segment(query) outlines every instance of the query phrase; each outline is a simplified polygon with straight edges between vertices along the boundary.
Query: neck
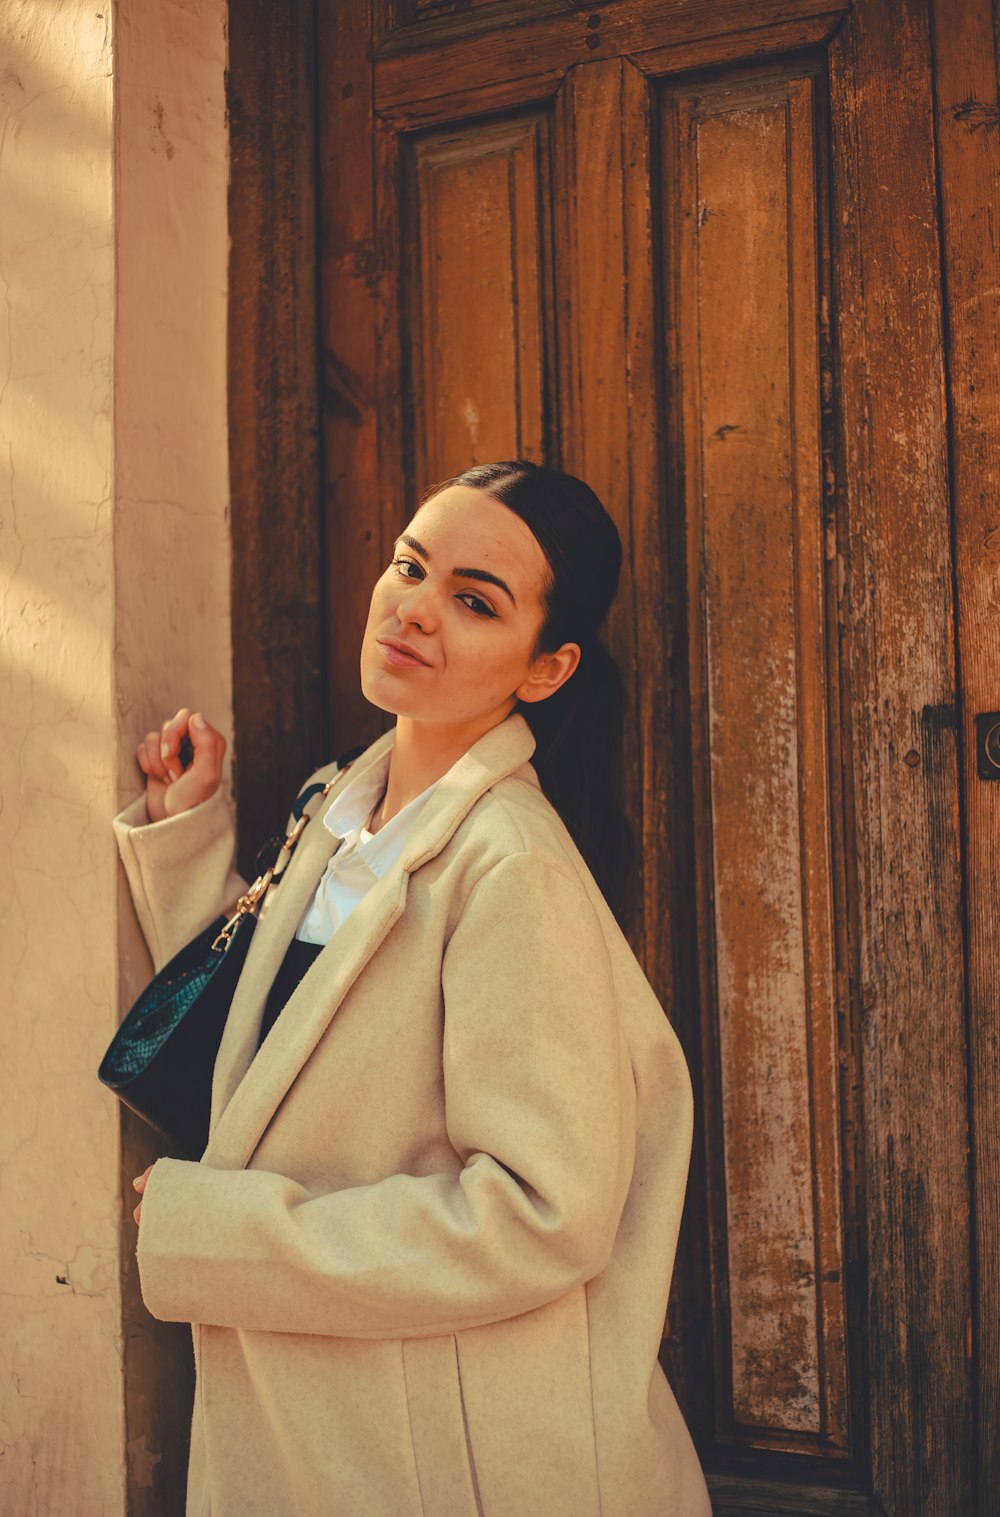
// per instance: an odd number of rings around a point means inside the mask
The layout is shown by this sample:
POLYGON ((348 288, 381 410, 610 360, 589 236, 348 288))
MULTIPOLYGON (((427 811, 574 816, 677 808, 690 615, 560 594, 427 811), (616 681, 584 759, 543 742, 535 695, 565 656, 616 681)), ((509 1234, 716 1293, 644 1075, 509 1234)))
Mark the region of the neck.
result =
POLYGON ((450 769, 476 742, 509 714, 510 708, 492 712, 474 722, 457 724, 427 724, 403 715, 397 718, 394 743, 391 750, 386 790, 382 802, 377 805, 369 824, 369 830, 375 832, 396 816, 401 810, 450 769))

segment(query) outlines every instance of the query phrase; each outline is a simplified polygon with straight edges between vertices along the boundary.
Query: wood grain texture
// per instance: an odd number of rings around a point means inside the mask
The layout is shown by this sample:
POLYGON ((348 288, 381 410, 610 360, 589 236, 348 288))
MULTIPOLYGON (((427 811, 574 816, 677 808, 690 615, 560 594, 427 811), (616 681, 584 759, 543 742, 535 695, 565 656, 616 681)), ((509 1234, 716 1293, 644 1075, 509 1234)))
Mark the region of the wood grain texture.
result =
POLYGON ((487 6, 496 8, 496 0, 408 0, 408 3, 399 7, 400 11, 405 14, 408 20, 420 20, 457 12, 465 14, 478 8, 487 6))
POLYGON ((764 80, 751 78, 671 93, 665 122, 677 269, 671 317, 683 416, 677 443, 684 457, 695 785, 707 1050, 717 1078, 710 1190, 718 1200, 712 1246, 717 1331, 729 1325, 716 1362, 717 1436, 727 1443, 813 1448, 829 1456, 847 1445, 837 1041, 827 731, 826 610, 822 514, 816 160, 812 77, 764 80))
POLYGON ((995 867, 1000 849, 1000 784, 978 780, 975 751, 975 713, 1000 710, 1000 311, 1000 236, 998 232, 998 185, 1000 181, 1000 103, 998 99, 998 43, 1000 14, 994 0, 968 0, 958 7, 933 0, 935 122, 944 251, 944 288, 948 337, 948 387, 961 705, 962 767, 964 779, 964 856, 967 945, 972 1150, 974 1154, 975 1299, 973 1337, 978 1405, 978 1511, 985 1515, 1000 1491, 1000 975, 997 964, 1000 920, 995 867))
POLYGON ((233 0, 229 13, 230 230, 229 395, 235 728, 239 735, 234 786, 237 799, 241 868, 249 869, 264 839, 282 830, 289 806, 304 778, 326 755, 323 637, 324 602, 317 410, 317 310, 315 290, 315 158, 314 0, 296 0, 275 9, 258 0, 233 0))
MULTIPOLYGON (((687 767, 684 697, 675 687, 675 598, 683 581, 682 539, 673 535, 664 482, 664 379, 658 270, 654 106, 647 78, 629 62, 615 59, 572 71, 555 103, 553 177, 560 369, 558 465, 589 481, 617 522, 624 549, 621 585, 605 636, 627 683, 629 717, 621 757, 622 792, 641 847, 629 939, 684 1044, 698 1093, 691 1186, 698 1195, 703 1191, 703 1114, 700 1107, 699 1028, 683 967, 692 942, 677 873, 689 817, 683 782, 687 767)), ((702 1219, 691 1205, 682 1224, 661 1358, 687 1419, 698 1430, 710 1427, 711 1387, 704 1357, 710 1319, 702 1219)))
POLYGON ((395 191, 395 160, 381 158, 373 118, 369 4, 320 6, 317 63, 322 81, 319 122, 320 161, 321 410, 324 470, 327 684, 331 752, 372 741, 386 727, 381 715, 360 694, 358 659, 372 587, 385 566, 390 521, 402 510, 395 478, 385 483, 380 443, 382 429, 398 427, 399 371, 390 311, 395 319, 398 241, 379 220, 380 179, 395 191), (395 406, 385 394, 382 376, 387 363, 395 366, 395 406))
MULTIPOLYGON (((377 48, 382 49, 388 44, 398 49, 412 50, 420 46, 421 38, 429 33, 432 37, 452 34, 455 29, 481 31, 515 26, 544 14, 558 15, 566 10, 571 0, 375 0, 373 37, 377 48)), ((609 0, 597 0, 597 4, 606 4, 609 0)))
MULTIPOLYGON (((557 47, 542 57, 532 56, 529 72, 507 77, 484 70, 472 83, 457 77, 446 95, 426 95, 423 75, 414 73, 410 89, 394 91, 383 88, 382 64, 376 63, 376 110, 400 130, 473 117, 551 99, 568 71, 557 47)), ((688 70, 757 60, 807 48, 827 40, 843 17, 839 9, 805 18, 704 37, 674 38, 662 44, 660 31, 655 29, 648 35, 640 35, 636 46, 622 54, 650 79, 661 79, 688 70)))
POLYGON ((769 27, 811 28, 818 22, 822 35, 827 35, 848 6, 833 0, 627 0, 607 7, 553 10, 549 5, 512 15, 517 24, 505 26, 490 10, 483 9, 422 22, 390 32, 376 54, 377 110, 389 115, 452 93, 456 78, 464 89, 491 89, 500 84, 547 71, 564 72, 576 65, 630 55, 640 62, 643 51, 695 43, 702 53, 684 64, 675 57, 671 66, 690 66, 711 60, 714 42, 725 57, 730 33, 757 34, 757 41, 747 41, 752 53, 769 27))
POLYGON ((882 1508, 869 1495, 835 1487, 806 1486, 756 1478, 745 1475, 708 1474, 708 1481, 714 1517, 883 1517, 882 1508))
MULTIPOLYGON (((649 175, 642 170, 648 142, 646 81, 636 70, 616 59, 573 71, 556 101, 554 184, 557 192, 556 233, 560 414, 560 467, 588 481, 616 523, 622 540, 623 560, 619 591, 606 627, 606 640, 622 671, 628 711, 620 768, 625 810, 643 836, 642 754, 638 647, 659 631, 640 610, 642 600, 657 606, 656 561, 640 560, 634 512, 648 512, 656 498, 655 380, 649 310, 651 267, 648 206, 637 215, 630 196, 649 196, 649 175), (628 172, 628 150, 641 154, 634 179, 628 172), (625 124, 634 113, 642 125, 625 124)), ((629 937, 635 952, 645 962, 649 926, 641 907, 633 913, 629 937)), ((645 521, 644 528, 658 533, 658 524, 645 521)), ((639 900, 645 891, 644 875, 639 882, 639 900)))
POLYGON ((516 78, 478 81, 466 88, 462 79, 456 79, 454 90, 447 95, 423 98, 418 89, 410 98, 388 102, 379 99, 377 114, 399 132, 407 132, 417 128, 438 126, 446 129, 458 119, 470 125, 474 119, 493 115, 520 113, 531 106, 549 103, 565 79, 565 69, 554 67, 516 78))
POLYGON ((951 552, 945 431, 940 268, 932 134, 928 14, 922 0, 862 0, 833 47, 831 76, 835 178, 834 211, 839 395, 844 419, 842 574, 846 674, 842 729, 852 765, 857 911, 854 936, 863 1052, 867 1261, 867 1336, 874 1493, 891 1517, 952 1517, 972 1511, 972 1389, 967 1347, 970 1307, 966 1076, 951 552))
POLYGON ((405 177, 411 188, 405 301, 412 316, 409 335, 413 350, 414 464, 416 479, 427 485, 481 462, 516 456, 542 461, 546 439, 545 324, 541 295, 547 259, 541 210, 549 201, 548 185, 538 181, 548 150, 545 120, 522 115, 512 122, 493 123, 417 138, 409 153, 405 177))
POLYGON ((664 79, 691 70, 758 62, 766 58, 778 59, 826 43, 843 19, 844 7, 835 6, 828 10, 804 17, 772 23, 758 15, 757 22, 742 29, 701 37, 676 37, 668 34, 667 40, 630 52, 628 56, 651 78, 664 79))

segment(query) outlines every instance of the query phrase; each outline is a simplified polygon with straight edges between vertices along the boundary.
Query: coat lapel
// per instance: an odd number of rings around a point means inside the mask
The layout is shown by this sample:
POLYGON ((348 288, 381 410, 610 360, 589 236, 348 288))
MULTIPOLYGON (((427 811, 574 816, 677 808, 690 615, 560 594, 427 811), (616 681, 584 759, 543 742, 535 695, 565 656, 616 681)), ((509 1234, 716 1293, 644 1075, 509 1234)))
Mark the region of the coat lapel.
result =
MULTIPOLYGON (((322 816, 348 782, 376 762, 393 740, 393 732, 381 735, 345 773, 343 783, 335 786, 323 803, 311 802, 307 809, 312 818, 294 852, 283 882, 265 895, 247 959, 234 994, 214 1070, 210 1129, 212 1133, 254 1058, 267 994, 306 904, 339 842, 322 823, 322 816)), ((332 764, 327 774, 320 770, 317 780, 324 783, 337 769, 332 764)))
MULTIPOLYGON (((306 829, 281 884, 266 898, 231 1008, 217 1062, 213 1088, 212 1129, 204 1159, 217 1167, 234 1168, 245 1166, 275 1111, 336 1013, 344 997, 404 909, 410 873, 438 854, 481 795, 493 784, 527 764, 536 743, 524 717, 515 711, 478 741, 448 771, 419 815, 400 858, 366 895, 315 960, 281 1012, 279 1035, 269 1036, 258 1052, 257 1041, 267 995, 300 918, 339 842, 322 824, 322 817, 342 787, 335 787, 306 829)), ((353 765, 345 784, 373 764, 394 740, 393 731, 380 737, 353 765)))

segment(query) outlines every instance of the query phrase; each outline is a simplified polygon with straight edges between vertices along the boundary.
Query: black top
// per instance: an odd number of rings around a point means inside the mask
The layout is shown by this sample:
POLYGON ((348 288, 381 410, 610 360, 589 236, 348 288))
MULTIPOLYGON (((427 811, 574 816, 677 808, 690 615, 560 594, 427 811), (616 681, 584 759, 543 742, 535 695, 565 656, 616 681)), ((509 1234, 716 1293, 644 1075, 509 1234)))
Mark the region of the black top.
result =
POLYGON ((258 1044, 259 1048, 294 990, 325 945, 305 942, 293 936, 270 989, 263 1014, 258 1044))

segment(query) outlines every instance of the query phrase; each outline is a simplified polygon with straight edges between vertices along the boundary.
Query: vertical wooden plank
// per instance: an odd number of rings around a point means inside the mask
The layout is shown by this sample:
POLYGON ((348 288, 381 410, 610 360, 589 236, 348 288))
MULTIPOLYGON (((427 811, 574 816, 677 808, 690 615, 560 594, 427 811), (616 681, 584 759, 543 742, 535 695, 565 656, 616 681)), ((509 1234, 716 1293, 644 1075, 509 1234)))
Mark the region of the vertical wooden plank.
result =
MULTIPOLYGON (((553 175, 556 222, 556 288, 560 362, 558 464, 590 482, 617 522, 625 550, 621 583, 607 638, 623 672, 632 719, 623 744, 622 792, 641 847, 628 936, 684 1044, 697 1093, 701 1091, 697 1014, 692 1009, 686 965, 693 947, 684 889, 678 890, 677 864, 690 816, 683 784, 686 772, 684 692, 674 686, 676 616, 672 605, 683 584, 683 551, 671 530, 664 480, 662 303, 656 280, 659 203, 649 80, 629 62, 610 59, 572 70, 556 101, 553 175)), ((661 1358, 685 1415, 696 1434, 710 1426, 711 1382, 705 1351, 711 1333, 703 1220, 694 1204, 684 1212, 661 1358)), ((704 1116, 699 1103, 695 1119, 690 1194, 702 1194, 704 1116)))
POLYGON ((405 305, 411 314, 410 336, 414 353, 414 462, 418 489, 482 461, 521 456, 541 461, 544 443, 545 323, 540 291, 546 255, 540 209, 548 189, 538 181, 546 138, 544 121, 530 116, 514 122, 475 124, 417 139, 407 157, 413 203, 408 222, 405 305))
POLYGON ((828 287, 830 258, 825 183, 829 174, 828 144, 816 141, 827 120, 817 95, 825 95, 825 81, 809 75, 789 81, 785 102, 790 372, 789 403, 797 669, 797 730, 805 1023, 808 1051, 812 1199, 816 1250, 812 1261, 818 1324, 820 1445, 826 1455, 843 1454, 850 1448, 844 1239, 843 1146, 848 1134, 838 1093, 843 1053, 837 1030, 850 1013, 845 981, 837 976, 837 916, 845 913, 845 895, 838 883, 844 841, 831 810, 841 779, 830 774, 831 688, 839 673, 835 640, 828 642, 834 576, 828 571, 823 470, 822 365, 823 298, 828 287))
POLYGON ((660 240, 656 251, 662 274, 662 337, 667 367, 664 386, 662 513, 667 591, 664 617, 671 653, 670 708, 665 713, 673 760, 666 785, 671 802, 668 820, 669 860, 676 881, 669 905, 672 1019, 682 1038, 695 1089, 696 1118, 677 1281, 669 1319, 671 1346, 680 1353, 685 1414, 703 1457, 714 1448, 717 1431, 716 1401, 729 1376, 716 1373, 719 1344, 726 1341, 727 1298, 715 1287, 726 1278, 717 1251, 721 1233, 714 1223, 724 1212, 714 1136, 719 1108, 714 1073, 717 1051, 705 1033, 700 1000, 711 992, 710 949, 699 929, 710 913, 702 892, 704 873, 696 865, 710 850, 702 785, 709 751, 691 693, 700 686, 701 640, 690 636, 688 604, 703 602, 700 562, 689 569, 686 495, 702 492, 700 449, 685 455, 685 439, 694 435, 702 409, 697 334, 687 317, 689 291, 696 287, 697 194, 692 147, 693 122, 680 126, 681 97, 666 88, 659 97, 656 167, 660 240))
MULTIPOLYGON (((372 241, 365 303, 354 318, 373 322, 371 354, 376 458, 376 472, 369 477, 365 506, 365 542, 371 544, 370 577, 359 591, 354 614, 356 644, 359 648, 372 585, 390 559, 393 542, 417 508, 420 484, 412 467, 413 424, 412 339, 409 314, 405 306, 405 272, 411 253, 405 216, 411 160, 406 141, 395 120, 380 117, 375 105, 375 53, 399 20, 399 0, 370 0, 371 34, 367 47, 356 54, 358 67, 365 70, 366 88, 371 92, 363 114, 359 109, 352 117, 352 150, 362 159, 370 152, 372 241), (359 135, 367 122, 370 141, 359 135)), ((396 717, 368 707, 366 737, 391 729, 396 717)), ((343 698, 344 682, 332 663, 335 656, 342 667, 345 654, 331 650, 330 700, 343 698)), ((344 446, 351 447, 351 433, 343 431, 344 446)))
POLYGON ((307 773, 325 757, 327 738, 323 692, 323 580, 317 405, 317 333, 315 215, 316 84, 314 74, 315 0, 296 0, 275 9, 259 0, 234 0, 229 9, 230 253, 229 392, 235 726, 239 736, 234 775, 243 868, 248 870, 264 838, 282 828, 291 798, 307 773))
POLYGON ((798 713, 792 503, 785 498, 792 471, 786 374, 798 358, 789 351, 785 113, 774 103, 747 103, 743 110, 701 113, 698 131, 699 275, 698 312, 704 406, 701 418, 704 490, 699 550, 705 562, 706 697, 709 723, 713 906, 723 1098, 733 1411, 737 1423, 818 1432, 819 1406, 806 1030, 802 1014, 805 974, 800 872, 798 713), (733 259, 734 237, 745 256, 733 259))
POLYGON ((356 665, 372 587, 384 567, 386 546, 382 514, 399 506, 396 499, 385 500, 380 453, 381 363, 393 356, 385 310, 392 311, 396 275, 393 239, 379 234, 377 200, 382 182, 390 203, 396 182, 393 162, 378 161, 374 116, 371 43, 371 0, 348 5, 320 4, 317 49, 320 80, 319 218, 321 302, 321 399, 324 476, 327 683, 331 752, 372 740, 385 727, 380 714, 362 698, 356 665))
POLYGON ((978 779, 975 748, 975 714, 1000 710, 1000 374, 1000 299, 997 189, 1000 184, 1000 102, 998 96, 1000 13, 994 0, 966 0, 958 7, 932 0, 935 112, 944 246, 944 282, 949 344, 947 356, 959 652, 965 818, 963 852, 966 902, 971 1083, 971 1141, 974 1158, 975 1295, 973 1332, 978 1406, 978 1511, 985 1516, 1000 1491, 1000 965, 1000 904, 996 889, 996 862, 1000 849, 1000 784, 978 779))
POLYGON ((848 1445, 830 796, 827 750, 826 598, 820 452, 819 304, 814 79, 808 76, 687 87, 667 102, 668 188, 675 228, 669 255, 676 265, 670 324, 681 416, 674 443, 684 457, 691 676, 700 864, 713 861, 699 893, 708 1043, 720 1075, 711 1123, 719 1144, 709 1187, 727 1210, 716 1214, 712 1251, 721 1353, 717 1359, 718 1432, 724 1441, 836 1454, 848 1445))
POLYGON ((922 0, 860 0, 831 52, 839 365, 844 431, 845 528, 841 542, 845 644, 849 665, 843 709, 853 764, 858 911, 856 944, 863 1057, 872 1464, 875 1494, 891 1517, 949 1517, 972 1510, 972 1397, 967 1345, 970 1308, 966 1077, 951 554, 943 393, 940 263, 931 124, 932 96, 927 4, 922 0))
POLYGON ((665 941, 647 952, 662 933, 664 876, 655 874, 663 837, 662 675, 655 673, 662 647, 665 582, 662 552, 656 419, 659 388, 653 337, 651 215, 649 158, 650 90, 645 76, 626 60, 610 59, 571 69, 557 97, 555 122, 556 258, 560 368, 560 467, 588 481, 615 520, 624 546, 620 589, 605 634, 622 671, 630 717, 625 730, 621 767, 623 801, 642 844, 628 940, 661 991, 666 970, 665 941), (640 649, 642 676, 650 679, 649 691, 640 687, 640 649))

